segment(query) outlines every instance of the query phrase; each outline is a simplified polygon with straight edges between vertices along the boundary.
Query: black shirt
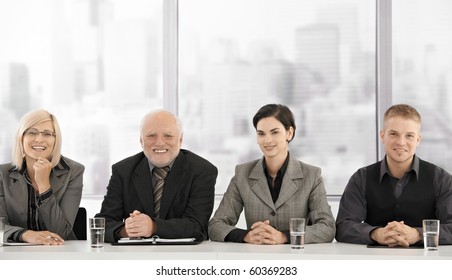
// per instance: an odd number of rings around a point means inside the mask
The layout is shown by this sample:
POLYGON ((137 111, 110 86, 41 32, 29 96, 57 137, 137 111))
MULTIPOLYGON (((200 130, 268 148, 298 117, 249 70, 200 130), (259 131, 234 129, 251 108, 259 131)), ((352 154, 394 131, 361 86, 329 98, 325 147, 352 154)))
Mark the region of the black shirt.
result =
POLYGON ((288 154, 282 166, 278 172, 276 177, 273 181, 273 178, 269 175, 264 157, 263 164, 264 174, 266 175, 267 181, 272 198, 273 202, 275 203, 278 199, 281 188, 283 177, 287 169, 289 158, 289 154, 288 154))

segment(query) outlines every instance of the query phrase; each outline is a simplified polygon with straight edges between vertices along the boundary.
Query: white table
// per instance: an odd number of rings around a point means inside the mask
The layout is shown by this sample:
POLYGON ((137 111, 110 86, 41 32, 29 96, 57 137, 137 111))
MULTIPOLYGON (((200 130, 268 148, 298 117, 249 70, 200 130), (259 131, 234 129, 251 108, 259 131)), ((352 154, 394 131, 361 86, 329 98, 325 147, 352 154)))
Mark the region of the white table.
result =
POLYGON ((360 245, 340 243, 307 244, 303 250, 292 250, 289 245, 257 245, 206 241, 196 245, 162 245, 156 246, 148 245, 116 246, 106 243, 104 248, 99 249, 91 248, 89 241, 67 241, 61 246, 6 246, 0 247, 0 259, 7 260, 38 260, 125 260, 171 260, 175 259, 182 260, 410 260, 414 259, 425 260, 435 259, 452 260, 452 246, 440 246, 437 252, 428 252, 421 249, 386 248, 368 248, 364 245, 360 245))

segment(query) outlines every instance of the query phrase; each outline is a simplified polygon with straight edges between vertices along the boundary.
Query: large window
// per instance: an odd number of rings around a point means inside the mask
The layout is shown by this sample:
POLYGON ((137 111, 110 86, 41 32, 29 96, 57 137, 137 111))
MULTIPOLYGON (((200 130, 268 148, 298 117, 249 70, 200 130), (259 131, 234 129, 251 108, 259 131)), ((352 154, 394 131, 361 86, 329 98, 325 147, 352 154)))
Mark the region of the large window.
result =
POLYGON ((429 1, 415 0, 398 0, 393 2, 393 99, 393 103, 409 103, 417 107, 421 113, 423 125, 421 129, 422 139, 418 149, 418 155, 422 158, 432 162, 452 172, 452 152, 450 148, 452 141, 452 85, 452 37, 448 34, 452 34, 452 18, 449 13, 452 9, 452 2, 445 0, 433 0, 429 1))
POLYGON ((290 145, 291 154, 303 161, 321 167, 328 193, 340 196, 350 176, 359 167, 374 161, 376 156, 375 120, 376 116, 375 91, 375 1, 299 0, 186 0, 179 2, 179 80, 179 112, 187 128, 185 132, 185 143, 192 149, 201 153, 219 167, 220 174, 216 188, 218 195, 224 192, 233 174, 236 164, 262 157, 256 142, 255 131, 251 120, 256 111, 266 103, 280 103, 288 105, 295 113, 297 128, 295 138, 290 145))
MULTIPOLYGON (((31 109, 42 107, 56 114, 63 129, 63 154, 86 165, 84 197, 91 194, 103 195, 110 176, 111 164, 140 151, 139 124, 142 116, 150 109, 165 106, 163 100, 177 99, 178 112, 185 127, 184 147, 204 156, 220 168, 216 192, 220 195, 225 191, 237 164, 261 157, 251 120, 257 110, 266 103, 284 103, 295 112, 297 127, 296 137, 290 145, 291 153, 300 160, 321 167, 329 195, 340 195, 350 176, 360 167, 377 161, 377 94, 389 95, 376 92, 376 0, 126 0, 1 0, 0 5, 0 81, 0 163, 9 162, 14 131, 21 116, 31 109), (168 73, 177 77, 165 77, 164 64, 171 60, 164 56, 166 30, 163 23, 169 15, 178 15, 178 71, 168 73), (177 98, 163 90, 167 80, 178 81, 177 98), (165 1, 179 4, 165 6, 165 1)), ((446 0, 392 0, 393 94, 388 98, 393 103, 406 102, 418 107, 423 117, 423 139, 418 151, 421 157, 452 171, 452 155, 447 144, 452 141, 451 121, 452 89, 452 39, 448 35, 452 32, 451 2, 446 0)))
POLYGON ((1 0, 0 5, 0 81, 0 117, 2 122, 0 136, 0 163, 10 162, 13 134, 21 116, 29 110, 40 107, 46 108, 57 116, 63 132, 62 154, 86 165, 83 194, 104 194, 109 178, 111 164, 140 151, 139 136, 139 124, 142 116, 151 108, 162 107, 162 1, 129 0, 1 0))

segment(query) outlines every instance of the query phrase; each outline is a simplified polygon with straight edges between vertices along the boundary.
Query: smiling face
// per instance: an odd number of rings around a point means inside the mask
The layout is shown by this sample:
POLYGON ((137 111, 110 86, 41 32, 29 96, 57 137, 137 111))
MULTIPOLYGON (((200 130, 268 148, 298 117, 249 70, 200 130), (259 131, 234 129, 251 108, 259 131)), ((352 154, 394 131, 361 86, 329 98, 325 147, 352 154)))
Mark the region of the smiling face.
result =
POLYGON ((26 161, 34 161, 39 158, 45 158, 51 161, 55 142, 54 129, 52 121, 46 121, 39 124, 37 124, 29 128, 23 135, 23 146, 25 154, 26 161), (35 130, 39 132, 48 132, 46 133, 38 133, 37 135, 33 135, 33 133, 26 133, 30 130, 35 130), (52 137, 49 135, 53 133, 52 137))
POLYGON ((148 160, 157 167, 163 167, 167 166, 178 156, 182 142, 182 135, 176 119, 174 116, 167 112, 163 111, 160 112, 152 113, 145 118, 143 122, 140 140, 143 150, 148 160))
POLYGON ((256 128, 257 138, 257 142, 259 145, 261 150, 264 154, 266 160, 277 159, 284 160, 286 158, 288 150, 288 141, 292 140, 293 134, 293 128, 291 127, 287 131, 281 122, 274 117, 267 117, 261 119, 257 124, 256 128))
POLYGON ((387 119, 384 123, 384 129, 380 133, 381 140, 384 145, 387 158, 388 166, 396 165, 408 169, 411 165, 417 147, 421 140, 420 129, 420 123, 412 119, 402 118, 404 117, 396 116, 387 119))

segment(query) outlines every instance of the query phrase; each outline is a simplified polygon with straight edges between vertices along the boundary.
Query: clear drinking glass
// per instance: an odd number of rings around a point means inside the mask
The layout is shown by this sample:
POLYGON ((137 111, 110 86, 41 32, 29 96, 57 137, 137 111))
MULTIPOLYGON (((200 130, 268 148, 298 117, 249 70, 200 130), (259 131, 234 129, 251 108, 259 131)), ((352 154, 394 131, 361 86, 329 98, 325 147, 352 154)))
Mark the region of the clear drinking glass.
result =
POLYGON ((290 239, 291 248, 294 249, 303 249, 304 247, 305 224, 305 219, 303 218, 291 218, 290 221, 290 239))
POLYGON ((96 217, 94 218, 89 218, 90 237, 91 243, 91 247, 96 248, 101 248, 104 246, 105 230, 105 218, 100 217, 96 217))

